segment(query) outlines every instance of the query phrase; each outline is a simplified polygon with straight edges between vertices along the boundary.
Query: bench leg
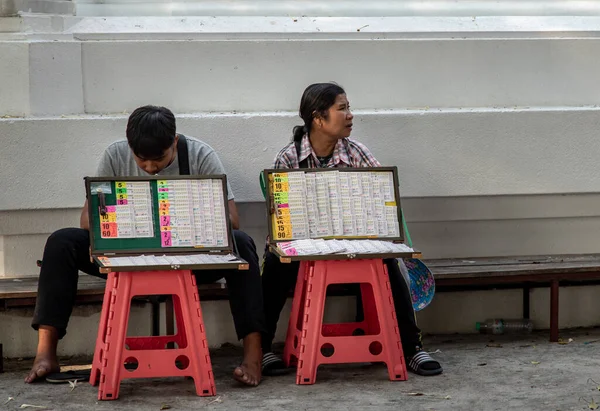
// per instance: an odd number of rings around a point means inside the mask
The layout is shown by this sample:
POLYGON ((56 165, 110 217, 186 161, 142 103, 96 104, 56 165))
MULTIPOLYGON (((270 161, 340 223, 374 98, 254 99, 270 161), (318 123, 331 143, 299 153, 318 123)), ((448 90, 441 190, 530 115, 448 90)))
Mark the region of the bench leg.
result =
POLYGON ((559 303, 559 280, 552 280, 550 288, 550 342, 558 342, 559 327, 558 323, 559 303))
POLYGON ((523 306, 522 304, 523 310, 523 319, 530 319, 530 288, 528 285, 523 287, 523 306))
POLYGON ((2 345, 0 342, 0 373, 3 373, 4 371, 3 354, 2 345))

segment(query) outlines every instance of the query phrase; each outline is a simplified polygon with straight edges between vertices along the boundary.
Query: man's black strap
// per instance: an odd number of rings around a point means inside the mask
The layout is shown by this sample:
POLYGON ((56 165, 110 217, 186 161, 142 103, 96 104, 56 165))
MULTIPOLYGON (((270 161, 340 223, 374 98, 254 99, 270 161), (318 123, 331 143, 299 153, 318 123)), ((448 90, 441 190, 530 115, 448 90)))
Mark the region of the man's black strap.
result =
POLYGON ((177 147, 177 151, 179 167, 179 175, 190 175, 189 159, 187 142, 185 136, 179 133, 178 138, 179 136, 177 147))

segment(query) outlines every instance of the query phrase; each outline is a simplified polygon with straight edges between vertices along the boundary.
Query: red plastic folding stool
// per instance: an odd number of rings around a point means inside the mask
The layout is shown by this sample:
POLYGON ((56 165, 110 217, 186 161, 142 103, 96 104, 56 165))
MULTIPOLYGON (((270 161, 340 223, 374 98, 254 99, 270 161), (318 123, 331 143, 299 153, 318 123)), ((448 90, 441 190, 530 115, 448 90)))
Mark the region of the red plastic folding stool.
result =
POLYGON ((320 364, 370 362, 386 362, 390 380, 407 380, 407 373, 387 270, 381 259, 365 259, 363 260, 336 260, 302 261, 297 280, 284 350, 284 361, 287 366, 297 364, 296 384, 315 384, 317 368, 320 364), (323 324, 323 317, 327 286, 331 284, 360 283, 364 314, 363 322, 335 324, 323 324))
POLYGON ((113 400, 118 398, 120 381, 129 378, 170 377, 174 376, 193 377, 198 396, 214 396, 216 392, 196 282, 195 278, 191 271, 138 271, 136 272, 116 272, 108 275, 90 381, 93 386, 99 383, 98 400, 113 400), (177 330, 175 335, 152 337, 126 337, 127 332, 131 300, 135 295, 172 295, 173 299, 177 330), (166 349, 168 343, 177 343, 177 349, 166 349))

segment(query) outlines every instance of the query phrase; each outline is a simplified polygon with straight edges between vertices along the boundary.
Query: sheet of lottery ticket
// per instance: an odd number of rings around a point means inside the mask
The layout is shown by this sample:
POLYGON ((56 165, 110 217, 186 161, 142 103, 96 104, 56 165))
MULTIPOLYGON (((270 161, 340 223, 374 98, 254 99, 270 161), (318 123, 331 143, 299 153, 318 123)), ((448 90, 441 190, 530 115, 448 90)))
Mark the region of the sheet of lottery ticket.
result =
POLYGON ((374 254, 397 253, 413 253, 413 249, 404 244, 390 242, 377 240, 338 240, 332 239, 328 240, 322 239, 304 239, 278 243, 277 246, 282 254, 290 256, 324 255, 331 254, 374 254))
POLYGON ((161 180, 157 181, 159 204, 159 216, 161 235, 161 247, 223 247, 228 245, 227 225, 222 182, 218 180, 200 179, 202 180, 161 180))
POLYGON ((214 264, 227 264, 229 263, 233 265, 238 264, 241 260, 236 256, 232 254, 223 255, 215 254, 199 254, 181 255, 145 255, 135 256, 113 257, 97 257, 105 267, 120 267, 161 266, 170 267, 176 265, 191 265, 214 264))
POLYGON ((106 207, 106 213, 100 216, 100 232, 101 238, 145 238, 154 236, 154 230, 152 208, 152 200, 149 182, 134 182, 116 181, 115 186, 116 205, 111 205, 106 207))
POLYGON ((401 228, 398 219, 398 206, 396 202, 393 172, 385 171, 355 171, 343 172, 342 171, 312 172, 293 171, 273 173, 273 192, 276 214, 273 218, 273 239, 286 241, 319 237, 351 238, 356 237, 400 237, 401 228))

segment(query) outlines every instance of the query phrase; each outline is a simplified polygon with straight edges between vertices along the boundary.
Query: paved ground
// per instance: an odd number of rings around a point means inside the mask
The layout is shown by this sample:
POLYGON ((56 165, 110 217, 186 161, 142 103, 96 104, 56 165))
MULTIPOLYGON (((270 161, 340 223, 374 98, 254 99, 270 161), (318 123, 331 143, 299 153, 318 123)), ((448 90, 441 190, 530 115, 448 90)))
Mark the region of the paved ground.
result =
MULTIPOLYGON (((346 410, 350 409, 397 410, 586 410, 592 400, 600 404, 600 329, 563 332, 561 338, 574 340, 565 345, 548 343, 548 334, 542 333, 522 337, 452 336, 428 337, 425 344, 443 364, 445 373, 437 377, 421 377, 410 374, 407 382, 388 382, 386 369, 381 365, 358 365, 324 366, 319 369, 316 384, 311 386, 296 386, 294 375, 266 378, 260 386, 254 389, 242 388, 231 380, 230 373, 239 360, 240 351, 236 348, 228 347, 215 351, 212 356, 218 395, 211 398, 196 397, 192 381, 180 379, 131 380, 123 382, 118 401, 100 402, 96 401, 97 389, 87 384, 78 385, 72 392, 69 385, 52 385, 44 383, 27 386, 21 381, 32 360, 8 360, 7 373, 0 375, 0 410, 35 409, 22 406, 28 404, 56 410, 158 410, 162 409, 187 410, 203 408, 227 410, 257 409, 270 410, 346 410), (11 397, 15 398, 4 404, 11 397)), ((90 359, 65 359, 66 363, 84 363, 90 359)))

